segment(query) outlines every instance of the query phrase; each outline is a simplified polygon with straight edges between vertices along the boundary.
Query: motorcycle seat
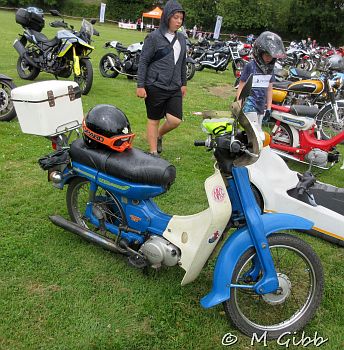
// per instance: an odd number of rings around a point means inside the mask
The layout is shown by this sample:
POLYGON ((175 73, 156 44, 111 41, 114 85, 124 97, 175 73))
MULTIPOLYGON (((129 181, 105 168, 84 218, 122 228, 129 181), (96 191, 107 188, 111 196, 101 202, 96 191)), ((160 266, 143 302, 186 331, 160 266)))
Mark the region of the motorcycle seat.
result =
POLYGON ((53 46, 57 45, 57 44, 59 41, 60 40, 55 37, 52 39, 51 40, 46 37, 43 33, 38 32, 34 30, 31 30, 32 35, 34 35, 37 41, 38 42, 42 43, 46 46, 52 47, 53 46))
POLYGON ((72 143, 69 151, 72 161, 94 168, 103 173, 131 182, 152 185, 160 185, 167 189, 171 186, 175 179, 176 175, 176 171, 175 167, 165 160, 144 152, 136 148, 128 149, 123 152, 116 152, 112 150, 99 148, 93 149, 85 145, 83 139, 77 139, 72 143))
POLYGON ((273 88, 283 90, 287 90, 289 86, 292 82, 288 81, 284 80, 286 81, 276 82, 278 81, 274 82, 273 83, 273 88))
POLYGON ((300 116, 314 117, 318 114, 319 110, 320 109, 316 106, 295 105, 293 105, 291 106, 290 107, 290 113, 295 115, 300 116))
POLYGON ((290 73, 291 77, 294 78, 311 79, 312 77, 312 73, 308 71, 298 68, 293 68, 293 69, 290 73))

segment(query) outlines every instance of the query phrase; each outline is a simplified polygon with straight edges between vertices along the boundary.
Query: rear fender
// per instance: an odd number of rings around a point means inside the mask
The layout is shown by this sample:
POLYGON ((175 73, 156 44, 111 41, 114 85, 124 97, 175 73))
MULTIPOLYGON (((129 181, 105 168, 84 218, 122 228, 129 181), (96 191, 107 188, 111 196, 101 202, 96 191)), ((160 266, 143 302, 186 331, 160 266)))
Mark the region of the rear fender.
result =
MULTIPOLYGON (((201 307, 209 308, 227 300, 230 299, 230 289, 234 270, 241 256, 250 248, 254 246, 247 225, 234 233, 227 241, 222 248, 219 254, 214 271, 213 284, 212 291, 201 299, 201 307)), ((289 229, 300 230, 310 230, 314 226, 312 222, 303 218, 294 215, 286 214, 275 214, 263 214, 261 218, 262 220, 266 237, 276 232, 289 229)))

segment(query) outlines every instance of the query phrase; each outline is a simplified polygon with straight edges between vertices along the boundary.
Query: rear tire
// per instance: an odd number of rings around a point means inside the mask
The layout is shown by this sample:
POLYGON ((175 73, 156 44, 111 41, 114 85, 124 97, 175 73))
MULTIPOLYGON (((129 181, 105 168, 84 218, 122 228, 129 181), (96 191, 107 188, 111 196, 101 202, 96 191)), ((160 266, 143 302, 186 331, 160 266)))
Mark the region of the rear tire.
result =
POLYGON ((16 117, 16 111, 15 111, 13 103, 11 99, 11 90, 17 86, 11 81, 9 80, 0 80, 0 121, 9 121, 16 117))
POLYGON ((293 146, 293 135, 291 129, 288 124, 282 123, 281 123, 278 128, 274 133, 274 134, 269 135, 271 136, 271 143, 273 144, 277 144, 289 146, 293 146))
POLYGON ((40 71, 38 68, 32 66, 23 58, 19 57, 17 61, 17 70, 19 77, 25 80, 33 80, 39 75, 40 71))

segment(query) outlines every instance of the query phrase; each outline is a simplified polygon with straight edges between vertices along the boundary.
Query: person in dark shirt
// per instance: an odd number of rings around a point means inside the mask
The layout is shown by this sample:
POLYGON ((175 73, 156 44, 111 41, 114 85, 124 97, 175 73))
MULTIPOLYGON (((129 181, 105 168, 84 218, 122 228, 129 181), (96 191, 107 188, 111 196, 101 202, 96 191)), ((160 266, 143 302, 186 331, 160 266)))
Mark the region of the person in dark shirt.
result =
POLYGON ((182 120, 182 100, 186 93, 186 40, 183 34, 177 30, 183 25, 185 17, 185 12, 179 3, 174 0, 169 0, 164 7, 160 23, 159 29, 151 33, 145 40, 139 62, 136 96, 145 99, 146 110, 148 119, 147 128, 147 135, 150 151, 154 156, 162 152, 162 138, 165 134, 179 126, 182 120), (164 124, 160 125, 160 120, 165 118, 164 124))
POLYGON ((241 75, 239 85, 237 91, 237 99, 250 75, 253 75, 252 89, 250 95, 246 100, 243 110, 252 123, 254 124, 259 132, 262 132, 262 124, 263 118, 269 119, 271 115, 272 93, 272 84, 275 80, 274 72, 274 65, 277 59, 285 57, 285 49, 282 40, 277 34, 267 31, 260 34, 253 46, 253 60, 246 64, 241 75))

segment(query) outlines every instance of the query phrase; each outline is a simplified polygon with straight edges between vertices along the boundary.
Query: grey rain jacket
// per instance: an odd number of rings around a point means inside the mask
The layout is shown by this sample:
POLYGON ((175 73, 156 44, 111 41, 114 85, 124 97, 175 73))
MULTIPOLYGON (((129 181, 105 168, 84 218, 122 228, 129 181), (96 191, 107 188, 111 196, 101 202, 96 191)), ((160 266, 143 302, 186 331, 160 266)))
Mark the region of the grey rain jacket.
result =
POLYGON ((176 31, 177 39, 181 46, 181 51, 178 60, 175 65, 174 58, 174 53, 172 49, 169 54, 159 60, 151 63, 152 58, 157 50, 162 49, 170 44, 170 43, 164 34, 168 31, 168 22, 170 17, 176 12, 183 12, 185 17, 185 12, 177 1, 173 0, 169 0, 164 7, 160 22, 160 25, 158 29, 148 35, 145 40, 140 58, 138 71, 137 86, 139 88, 152 85, 165 90, 174 90, 187 85, 186 72, 186 40, 182 33, 176 31))

